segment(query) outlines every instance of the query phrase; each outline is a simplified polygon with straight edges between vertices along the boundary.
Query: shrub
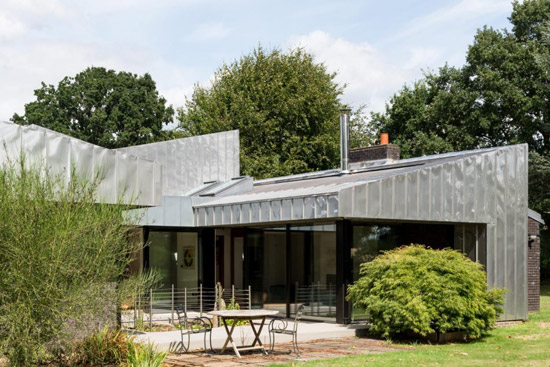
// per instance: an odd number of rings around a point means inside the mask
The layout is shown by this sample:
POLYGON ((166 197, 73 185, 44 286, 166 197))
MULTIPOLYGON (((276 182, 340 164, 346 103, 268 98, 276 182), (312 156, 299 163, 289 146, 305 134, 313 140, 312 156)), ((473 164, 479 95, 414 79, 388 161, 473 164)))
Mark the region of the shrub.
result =
POLYGON ((486 275, 481 265, 470 260, 459 252, 451 249, 439 250, 428 249, 421 245, 410 245, 386 252, 372 261, 361 265, 361 278, 348 288, 348 298, 354 305, 365 309, 368 319, 372 324, 371 331, 384 337, 411 331, 424 336, 432 332, 464 331, 469 338, 478 338, 493 326, 502 309, 504 290, 498 289, 487 290, 486 275))
POLYGON ((110 330, 106 328, 102 331, 90 335, 76 344, 72 360, 71 359, 70 364, 77 365, 103 366, 108 365, 118 365, 125 362, 129 353, 129 346, 133 343, 126 334, 119 330, 110 330))
POLYGON ((128 367, 161 367, 168 353, 164 352, 156 351, 152 344, 147 344, 147 345, 136 343, 131 342, 128 347, 127 362, 128 367))
POLYGON ((132 260, 135 252, 141 245, 127 241, 128 226, 121 212, 131 207, 124 205, 97 205, 99 177, 88 180, 74 179, 67 183, 66 174, 55 175, 41 167, 29 167, 22 156, 19 162, 4 164, 0 170, 0 353, 6 356, 11 366, 25 366, 47 359, 53 351, 63 351, 64 347, 74 340, 76 332, 90 327, 90 316, 108 313, 115 324, 114 310, 120 294, 113 285, 124 277, 127 266, 132 260))

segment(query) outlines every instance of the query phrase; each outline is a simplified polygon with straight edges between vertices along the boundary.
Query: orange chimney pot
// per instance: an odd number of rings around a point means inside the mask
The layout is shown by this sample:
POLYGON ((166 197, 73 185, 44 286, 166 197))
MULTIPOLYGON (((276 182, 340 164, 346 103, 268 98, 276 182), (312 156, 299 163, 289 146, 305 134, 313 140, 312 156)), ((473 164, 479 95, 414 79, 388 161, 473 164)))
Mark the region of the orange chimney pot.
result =
POLYGON ((381 145, 385 145, 389 144, 389 134, 387 133, 381 133, 380 139, 380 143, 381 145))

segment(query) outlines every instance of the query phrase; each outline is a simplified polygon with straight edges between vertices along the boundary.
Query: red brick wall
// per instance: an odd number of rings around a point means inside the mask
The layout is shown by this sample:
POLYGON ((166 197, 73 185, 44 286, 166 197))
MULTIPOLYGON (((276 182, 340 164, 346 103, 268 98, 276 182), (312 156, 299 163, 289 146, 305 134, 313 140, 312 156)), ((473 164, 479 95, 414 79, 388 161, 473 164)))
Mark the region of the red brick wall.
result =
POLYGON ((538 237, 533 241, 529 240, 528 243, 528 312, 538 312, 540 309, 540 239, 539 235, 540 231, 540 226, 538 222, 530 218, 528 220, 528 232, 529 236, 534 235, 538 237))
POLYGON ((399 160, 400 156, 400 150, 399 146, 392 144, 388 144, 384 145, 377 145, 373 146, 350 149, 349 154, 349 162, 353 163, 376 160, 388 159, 399 160))

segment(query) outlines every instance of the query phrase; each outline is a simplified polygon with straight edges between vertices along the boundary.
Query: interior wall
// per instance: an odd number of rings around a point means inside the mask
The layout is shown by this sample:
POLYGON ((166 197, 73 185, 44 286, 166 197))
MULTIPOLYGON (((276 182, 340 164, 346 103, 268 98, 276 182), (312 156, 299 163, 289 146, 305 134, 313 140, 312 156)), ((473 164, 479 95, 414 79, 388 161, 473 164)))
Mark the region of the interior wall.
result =
POLYGON ((264 234, 264 274, 263 285, 266 302, 273 303, 280 303, 285 302, 286 276, 286 234, 284 231, 276 232, 266 232, 264 234))
POLYGON ((314 247, 314 277, 320 284, 324 285, 331 284, 335 285, 336 279, 336 256, 335 252, 336 234, 335 232, 313 232, 314 239, 313 243, 314 247))
POLYGON ((234 257, 233 255, 234 262, 233 266, 234 272, 234 284, 237 289, 243 289, 243 271, 244 237, 235 237, 234 240, 234 257))
POLYGON ((194 232, 177 232, 177 249, 178 259, 176 263, 177 269, 177 281, 175 286, 179 289, 186 288, 196 288, 198 285, 198 271, 199 267, 198 248, 198 235, 194 232))
POLYGON ((225 233, 224 238, 224 260, 223 258, 224 264, 224 271, 222 283, 223 287, 227 288, 231 286, 232 282, 231 281, 231 230, 227 229, 225 233))

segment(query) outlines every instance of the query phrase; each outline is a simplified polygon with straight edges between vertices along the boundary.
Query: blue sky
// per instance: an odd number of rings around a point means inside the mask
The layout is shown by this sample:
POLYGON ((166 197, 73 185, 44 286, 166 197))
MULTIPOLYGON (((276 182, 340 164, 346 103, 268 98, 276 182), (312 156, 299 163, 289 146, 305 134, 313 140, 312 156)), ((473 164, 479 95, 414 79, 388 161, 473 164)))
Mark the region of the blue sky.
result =
POLYGON ((8 120, 14 112, 23 113, 24 104, 33 100, 33 90, 40 87, 40 83, 55 84, 65 76, 73 75, 92 65, 140 73, 150 72, 160 92, 175 107, 182 106, 197 82, 206 86, 218 67, 248 53, 259 44, 268 47, 281 47, 284 51, 300 45, 314 54, 317 61, 325 63, 330 71, 338 72, 337 81, 348 84, 342 100, 355 106, 366 104, 368 110, 382 111, 385 101, 405 83, 410 83, 422 76, 422 70, 435 69, 446 62, 459 66, 464 63, 464 55, 477 29, 485 25, 500 29, 510 26, 507 18, 511 12, 511 2, 507 0, 370 1, 290 1, 234 0, 228 1, 200 0, 1 0, 0 8, 0 120, 8 120))

